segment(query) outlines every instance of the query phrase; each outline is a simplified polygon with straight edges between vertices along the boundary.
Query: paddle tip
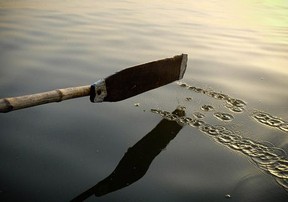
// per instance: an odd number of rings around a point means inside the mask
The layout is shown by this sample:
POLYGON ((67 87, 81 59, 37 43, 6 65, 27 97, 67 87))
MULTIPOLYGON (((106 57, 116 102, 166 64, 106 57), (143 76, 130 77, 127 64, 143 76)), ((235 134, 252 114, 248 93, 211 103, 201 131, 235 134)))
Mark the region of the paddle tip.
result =
POLYGON ((182 59, 180 69, 179 80, 182 79, 186 70, 188 58, 188 54, 182 54, 181 57, 182 55, 182 59))

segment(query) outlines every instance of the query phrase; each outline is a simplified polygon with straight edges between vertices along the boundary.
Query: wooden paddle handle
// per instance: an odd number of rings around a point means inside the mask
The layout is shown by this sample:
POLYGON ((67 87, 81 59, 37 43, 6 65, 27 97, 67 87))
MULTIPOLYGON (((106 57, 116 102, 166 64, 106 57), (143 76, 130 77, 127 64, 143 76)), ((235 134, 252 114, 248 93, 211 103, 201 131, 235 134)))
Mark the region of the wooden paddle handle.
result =
POLYGON ((0 112, 9 112, 11 111, 29 107, 40 105, 53 102, 58 102, 69 99, 86 96, 90 95, 90 85, 85 86, 75 87, 74 87, 62 89, 58 89, 51 91, 40 93, 29 95, 0 99, 0 112))

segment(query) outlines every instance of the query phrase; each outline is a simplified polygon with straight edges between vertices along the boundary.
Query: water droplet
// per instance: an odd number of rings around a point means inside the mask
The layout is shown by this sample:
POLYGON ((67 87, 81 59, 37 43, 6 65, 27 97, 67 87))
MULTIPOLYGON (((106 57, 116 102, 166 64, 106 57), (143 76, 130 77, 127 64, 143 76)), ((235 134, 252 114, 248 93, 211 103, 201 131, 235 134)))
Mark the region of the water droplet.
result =
POLYGON ((231 98, 228 98, 226 101, 227 103, 233 106, 240 107, 245 107, 246 105, 247 104, 243 101, 238 99, 231 98))
POLYGON ((224 94, 220 93, 214 93, 212 97, 216 99, 223 100, 223 99, 227 99, 228 96, 224 94))
POLYGON ((178 119, 178 116, 173 114, 168 114, 170 115, 165 116, 166 119, 172 121, 174 121, 178 119))
POLYGON ((204 123, 204 122, 200 120, 195 119, 190 122, 188 124, 193 127, 198 127, 206 123, 204 123))
POLYGON ((164 117, 171 114, 170 112, 166 111, 160 111, 160 115, 163 117, 164 117))
POLYGON ((205 124, 203 124, 199 127, 200 131, 201 131, 207 134, 215 137, 219 135, 219 130, 217 130, 217 128, 211 125, 207 124, 203 123, 205 124))
POLYGON ((159 114, 160 112, 160 110, 156 109, 151 109, 150 111, 153 113, 159 114))
POLYGON ((219 135, 219 131, 213 127, 214 128, 211 128, 208 132, 208 134, 214 136, 218 136, 219 135))
POLYGON ((215 109, 211 106, 209 105, 208 105, 203 105, 201 108, 201 110, 206 111, 211 111, 215 109))
POLYGON ((178 82, 178 85, 181 87, 188 87, 188 85, 187 84, 182 82, 178 82))
POLYGON ((278 127, 285 122, 280 119, 274 118, 270 118, 272 119, 267 120, 267 125, 274 127, 278 127))
POLYGON ((255 113, 254 111, 252 116, 257 119, 261 119, 265 118, 270 117, 270 115, 266 113, 262 112, 260 112, 256 111, 255 113))
POLYGON ((279 160, 279 157, 277 155, 270 152, 259 152, 259 156, 258 154, 257 157, 252 157, 252 160, 258 164, 263 165, 267 165, 272 164, 279 160))
POLYGON ((177 122, 177 123, 181 125, 185 125, 191 122, 192 119, 190 118, 184 117, 180 117, 176 120, 177 122))
POLYGON ((253 113, 252 116, 254 118, 259 122, 266 125, 271 127, 275 127, 285 132, 288 132, 288 123, 283 120, 282 119, 264 112, 259 112, 257 111, 253 113))
POLYGON ((244 108, 231 105, 228 104, 224 106, 229 109, 231 111, 236 113, 240 113, 244 111, 244 108))
POLYGON ((189 85, 188 90, 193 90, 193 92, 196 88, 197 87, 190 86, 189 85))
POLYGON ((232 115, 225 113, 220 112, 216 112, 215 111, 214 116, 220 120, 225 121, 229 121, 233 120, 234 117, 232 115))
POLYGON ((231 196, 230 194, 226 194, 225 197, 226 198, 228 199, 232 197, 231 196))
POLYGON ((286 179, 288 179, 288 160, 280 159, 282 160, 279 160, 273 164, 272 165, 268 165, 268 171, 273 175, 279 178, 286 179))
POLYGON ((279 128, 281 130, 285 132, 288 132, 288 123, 284 123, 280 125, 279 128))
POLYGON ((205 115, 199 112, 194 112, 193 115, 195 118, 201 119, 205 117, 205 115))
POLYGON ((221 143, 230 146, 227 144, 236 144, 234 143, 238 141, 237 136, 220 134, 217 138, 216 140, 221 143))
POLYGON ((140 105, 140 103, 135 103, 134 105, 135 107, 139 107, 140 105))
POLYGON ((182 111, 186 110, 186 107, 184 106, 178 106, 177 108, 178 110, 182 110, 182 111))
POLYGON ((197 93, 202 93, 203 91, 204 90, 200 88, 196 88, 196 87, 192 90, 197 93))

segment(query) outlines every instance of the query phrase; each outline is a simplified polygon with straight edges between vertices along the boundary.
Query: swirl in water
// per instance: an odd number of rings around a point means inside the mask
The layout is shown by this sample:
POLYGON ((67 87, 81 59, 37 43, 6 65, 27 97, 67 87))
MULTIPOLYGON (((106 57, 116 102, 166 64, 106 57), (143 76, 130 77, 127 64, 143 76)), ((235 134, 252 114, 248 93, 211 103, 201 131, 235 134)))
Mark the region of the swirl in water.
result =
MULTIPOLYGON (((243 154, 251 158, 256 164, 259 168, 265 171, 274 177, 279 185, 281 185, 288 192, 288 162, 287 157, 285 153, 282 149, 274 147, 273 145, 266 145, 241 136, 223 126, 214 126, 196 118, 183 116, 183 118, 169 112, 158 109, 151 109, 151 112, 158 114, 164 118, 168 120, 175 121, 181 125, 186 125, 197 128, 203 133, 207 134, 211 137, 217 142, 235 151, 241 152, 243 154)), ((262 114, 258 114, 253 117, 265 120, 267 119, 267 115, 262 114)), ((281 126, 282 123, 274 122, 278 125, 281 126)), ((270 118, 268 115, 268 121, 270 118)))

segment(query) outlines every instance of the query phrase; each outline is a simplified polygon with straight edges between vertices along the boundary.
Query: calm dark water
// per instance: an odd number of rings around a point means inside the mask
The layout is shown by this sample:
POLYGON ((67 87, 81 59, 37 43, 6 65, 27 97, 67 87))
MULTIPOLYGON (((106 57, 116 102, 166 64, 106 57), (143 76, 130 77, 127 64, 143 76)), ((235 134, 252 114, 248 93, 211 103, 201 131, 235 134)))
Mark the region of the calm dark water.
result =
POLYGON ((288 195, 288 116, 287 112, 288 60, 288 7, 286 1, 242 1, 238 0, 228 1, 150 1, 146 2, 130 1, 53 1, 43 2, 30 0, 24 1, 0 1, 0 97, 18 96, 60 88, 90 84, 123 68, 183 53, 189 54, 188 67, 182 83, 174 83, 117 103, 91 104, 88 98, 83 98, 31 108, 0 115, 0 201, 69 201, 94 186, 93 192, 86 192, 87 201, 262 201, 288 201, 288 195), (173 111, 178 108, 178 116, 171 116, 173 111), (95 192, 97 196, 89 196, 95 192))

